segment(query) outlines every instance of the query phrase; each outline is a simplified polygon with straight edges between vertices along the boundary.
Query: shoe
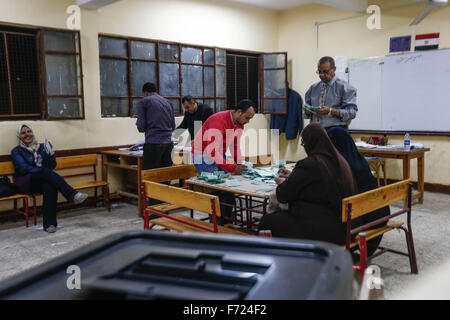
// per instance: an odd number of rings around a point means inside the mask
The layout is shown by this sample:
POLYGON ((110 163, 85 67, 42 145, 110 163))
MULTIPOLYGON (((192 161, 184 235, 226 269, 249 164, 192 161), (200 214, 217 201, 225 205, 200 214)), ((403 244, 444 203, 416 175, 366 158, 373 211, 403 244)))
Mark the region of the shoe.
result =
POLYGON ((74 197, 73 202, 77 204, 82 203, 88 196, 89 195, 84 193, 78 192, 77 192, 74 197))
POLYGON ((49 227, 44 230, 49 233, 53 233, 56 232, 56 227, 52 225, 49 226, 49 227))

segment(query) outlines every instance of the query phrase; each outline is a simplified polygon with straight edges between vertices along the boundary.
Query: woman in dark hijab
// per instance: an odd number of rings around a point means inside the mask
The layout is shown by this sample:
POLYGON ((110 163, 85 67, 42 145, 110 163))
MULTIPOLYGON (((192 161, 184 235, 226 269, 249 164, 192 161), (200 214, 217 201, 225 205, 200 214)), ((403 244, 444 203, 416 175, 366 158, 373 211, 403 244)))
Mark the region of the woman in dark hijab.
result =
POLYGON ((278 186, 276 190, 277 200, 282 203, 289 203, 289 211, 281 211, 263 216, 259 226, 259 230, 271 230, 274 237, 296 238, 325 241, 341 245, 345 244, 346 232, 345 224, 341 221, 342 213, 342 199, 357 193, 357 188, 350 166, 331 142, 324 128, 319 123, 312 123, 305 127, 302 133, 302 142, 308 157, 298 162, 292 172, 285 171, 283 177, 277 179, 278 186))
MULTIPOLYGON (((376 181, 372 174, 369 166, 364 157, 358 151, 353 139, 347 131, 340 127, 333 127, 328 132, 329 137, 337 149, 347 161, 351 168, 357 184, 358 193, 362 193, 377 188, 376 181)), ((370 213, 362 217, 362 221, 361 224, 366 224, 386 216, 390 214, 389 206, 386 206, 370 213)), ((368 255, 370 256, 374 253, 382 238, 382 235, 368 241, 368 255)), ((371 228, 376 228, 383 227, 388 222, 383 222, 371 228)))

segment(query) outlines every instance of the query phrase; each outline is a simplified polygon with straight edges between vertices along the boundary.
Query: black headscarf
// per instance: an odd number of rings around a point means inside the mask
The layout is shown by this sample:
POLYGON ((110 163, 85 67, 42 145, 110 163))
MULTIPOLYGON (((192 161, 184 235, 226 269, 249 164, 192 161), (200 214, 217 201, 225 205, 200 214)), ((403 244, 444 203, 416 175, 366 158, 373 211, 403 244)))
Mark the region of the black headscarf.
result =
POLYGON ((308 157, 316 161, 320 169, 322 179, 327 187, 327 192, 330 202, 335 210, 341 210, 343 198, 353 195, 357 192, 357 188, 350 166, 344 158, 334 146, 323 127, 317 123, 311 123, 302 130, 302 138, 305 150, 308 155, 308 157))
POLYGON ((358 187, 358 193, 362 193, 377 188, 376 182, 371 172, 369 165, 363 155, 358 151, 353 139, 347 131, 340 127, 334 127, 328 130, 328 134, 333 144, 346 160, 351 168, 358 187))
MULTIPOLYGON (((359 194, 377 188, 376 181, 372 174, 369 166, 363 155, 358 151, 353 139, 347 131, 340 127, 335 127, 328 130, 328 134, 331 140, 337 149, 347 161, 351 168, 357 184, 359 194)), ((386 206, 361 217, 363 225, 381 218, 390 214, 389 206, 386 206)), ((368 254, 371 255, 375 250, 375 246, 377 246, 381 240, 381 236, 369 241, 372 247, 368 249, 368 254)), ((387 222, 384 222, 372 227, 371 229, 384 226, 387 222)))

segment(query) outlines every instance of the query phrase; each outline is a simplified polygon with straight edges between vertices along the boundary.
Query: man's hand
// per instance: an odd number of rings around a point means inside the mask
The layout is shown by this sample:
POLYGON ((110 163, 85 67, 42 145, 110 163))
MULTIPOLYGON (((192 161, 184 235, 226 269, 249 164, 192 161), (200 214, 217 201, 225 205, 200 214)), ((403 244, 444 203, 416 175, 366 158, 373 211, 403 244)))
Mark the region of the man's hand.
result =
POLYGON ((309 116, 309 115, 313 114, 311 112, 306 109, 303 110, 305 110, 305 114, 309 116))
POLYGON ((328 106, 322 106, 321 108, 317 110, 317 113, 321 115, 327 115, 329 113, 330 109, 328 106))
POLYGON ((278 172, 278 177, 281 178, 285 179, 286 178, 291 174, 291 170, 289 170, 285 168, 280 168, 278 172))
POLYGON ((237 164, 233 172, 234 175, 241 175, 242 173, 243 172, 247 170, 247 166, 241 165, 242 164, 237 164))

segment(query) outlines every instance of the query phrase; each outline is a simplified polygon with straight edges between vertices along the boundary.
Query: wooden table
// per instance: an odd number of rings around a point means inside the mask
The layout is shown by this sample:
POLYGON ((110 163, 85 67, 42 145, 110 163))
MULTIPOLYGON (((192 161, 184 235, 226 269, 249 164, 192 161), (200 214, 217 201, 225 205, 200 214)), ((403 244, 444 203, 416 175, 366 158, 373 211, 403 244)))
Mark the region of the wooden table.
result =
POLYGON ((431 150, 429 148, 417 149, 412 150, 408 151, 397 149, 364 148, 358 148, 358 150, 363 156, 368 157, 377 157, 395 159, 399 159, 403 160, 403 179, 407 179, 410 178, 410 160, 416 158, 417 158, 417 165, 418 187, 418 192, 412 196, 412 200, 419 199, 419 203, 423 203, 424 189, 424 153, 431 150))
POLYGON ((104 181, 108 181, 108 167, 114 167, 119 168, 123 170, 129 171, 136 172, 137 176, 136 187, 136 193, 132 192, 122 191, 118 191, 119 194, 126 197, 133 198, 138 200, 138 209, 139 217, 143 216, 143 204, 139 195, 140 185, 141 180, 142 160, 142 156, 138 155, 133 155, 129 153, 132 151, 113 150, 108 151, 102 151, 102 178, 104 181))
MULTIPOLYGON (((141 184, 142 156, 130 154, 133 151, 123 150, 110 150, 108 151, 102 151, 102 177, 103 181, 108 181, 108 167, 114 167, 122 169, 122 170, 136 172, 137 176, 136 183, 136 188, 135 192, 121 191, 117 192, 122 196, 137 199, 138 201, 138 213, 139 217, 143 216, 144 205, 139 193, 141 184)), ((185 153, 181 150, 173 150, 173 159, 174 165, 180 165, 185 163, 185 153)))
MULTIPOLYGON (((247 228, 251 228, 252 224, 252 212, 263 214, 262 215, 266 214, 269 197, 272 191, 276 189, 277 185, 269 185, 263 182, 258 185, 251 184, 252 180, 243 177, 239 175, 233 175, 230 177, 239 180, 240 185, 235 187, 228 187, 225 182, 220 184, 214 184, 208 183, 195 177, 186 180, 186 183, 190 185, 218 191, 224 191, 235 194, 240 202, 245 200, 245 205, 233 206, 242 213, 244 210, 247 215, 247 228), (253 208, 252 202, 261 203, 253 208), (260 189, 266 189, 269 191, 260 191, 260 189), (258 207, 263 207, 260 209, 253 209, 258 207), (253 198, 261 199, 259 200, 254 200, 253 198)), ((296 163, 286 163, 286 168, 292 170, 296 163)), ((261 169, 265 167, 257 167, 261 169)))

